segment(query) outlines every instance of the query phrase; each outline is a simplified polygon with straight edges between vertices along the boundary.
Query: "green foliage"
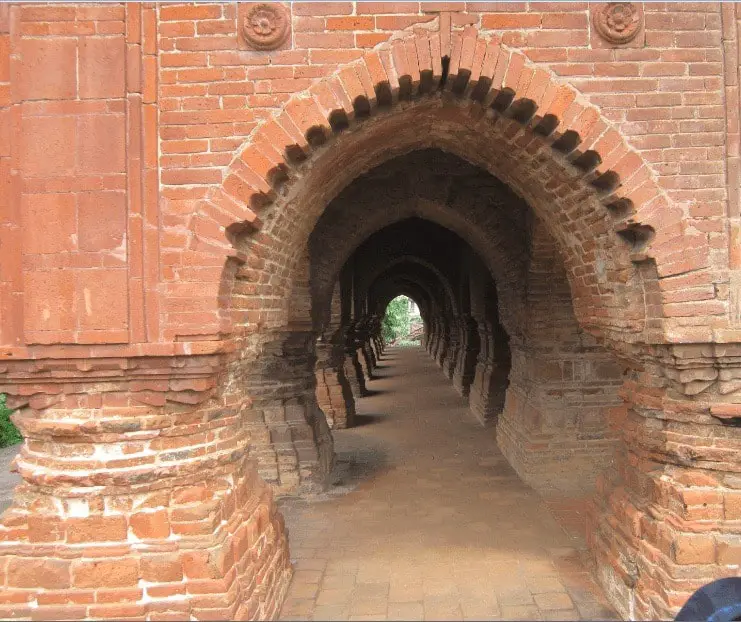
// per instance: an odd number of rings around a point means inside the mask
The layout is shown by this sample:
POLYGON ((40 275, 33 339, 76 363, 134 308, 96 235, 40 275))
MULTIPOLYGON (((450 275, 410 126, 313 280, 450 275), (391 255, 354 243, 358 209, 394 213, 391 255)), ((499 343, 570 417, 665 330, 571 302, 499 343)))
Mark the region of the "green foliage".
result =
POLYGON ((22 436, 10 419, 12 412, 6 405, 6 397, 4 394, 0 394, 0 448, 16 444, 23 440, 22 436))
POLYGON ((382 322, 382 335, 385 342, 389 343, 408 335, 410 327, 409 308, 409 299, 405 296, 398 296, 388 304, 385 315, 382 322))

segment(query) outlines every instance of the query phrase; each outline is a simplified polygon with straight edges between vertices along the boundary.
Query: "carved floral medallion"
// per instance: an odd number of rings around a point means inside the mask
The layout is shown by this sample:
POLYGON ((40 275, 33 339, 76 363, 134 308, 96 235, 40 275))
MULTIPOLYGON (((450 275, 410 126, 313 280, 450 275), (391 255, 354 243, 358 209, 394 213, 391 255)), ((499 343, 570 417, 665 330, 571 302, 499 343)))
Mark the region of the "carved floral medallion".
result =
POLYGON ((274 50, 283 47, 287 40, 290 32, 290 16, 284 5, 277 3, 252 3, 240 7, 239 23, 245 43, 252 49, 261 50, 274 50))
POLYGON ((598 33, 607 41, 614 44, 624 44, 633 40, 640 30, 642 18, 641 12, 636 4, 628 2, 609 2, 609 3, 593 5, 593 24, 598 33))

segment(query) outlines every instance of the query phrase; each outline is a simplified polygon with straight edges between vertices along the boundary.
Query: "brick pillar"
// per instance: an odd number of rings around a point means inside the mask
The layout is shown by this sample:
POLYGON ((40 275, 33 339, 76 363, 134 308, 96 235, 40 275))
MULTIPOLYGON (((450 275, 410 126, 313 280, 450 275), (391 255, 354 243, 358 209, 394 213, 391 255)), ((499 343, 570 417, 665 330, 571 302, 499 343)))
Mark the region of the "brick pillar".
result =
POLYGON ((369 342, 370 337, 369 326, 370 318, 365 317, 356 324, 354 333, 356 350, 358 350, 358 357, 365 382, 373 379, 373 370, 375 367, 375 360, 369 342))
POLYGON ((484 424, 494 421, 503 408, 505 392, 509 370, 507 344, 504 331, 499 325, 482 318, 477 318, 480 348, 473 381, 469 394, 469 403, 471 410, 480 422, 484 424))
POLYGON ((317 341, 316 388, 317 403, 325 414, 330 429, 340 429, 350 427, 354 424, 355 410, 355 404, 351 386, 345 373, 345 347, 347 328, 339 328, 333 332, 327 340, 317 341))
POLYGON ((626 404, 612 411, 612 424, 622 437, 616 465, 599 479, 593 513, 588 524, 588 542, 596 557, 598 577, 614 605, 626 619, 671 619, 695 589, 718 577, 738 576, 741 563, 741 478, 739 472, 741 405, 737 391, 741 345, 708 345, 654 347, 628 377, 621 391, 626 404))
POLYGON ((236 392, 216 395, 212 357, 47 361, 41 367, 35 362, 19 374, 19 362, 10 363, 6 379, 20 384, 2 386, 4 392, 14 393, 13 405, 22 407, 13 417, 26 439, 16 464, 24 481, 16 490, 13 503, 0 520, 3 583, 0 616, 45 619, 75 618, 204 619, 270 619, 276 616, 290 580, 291 570, 283 519, 274 506, 271 488, 258 477, 255 462, 248 454, 250 438, 242 418, 243 399, 236 392), (34 375, 46 376, 44 383, 27 384, 34 375))
POLYGON ((383 341, 380 334, 373 334, 371 337, 372 345, 377 361, 381 359, 383 354, 383 341))
POLYGON ((461 348, 462 336, 461 338, 462 325, 459 317, 451 317, 449 325, 449 337, 446 355, 442 363, 443 372, 448 379, 452 380, 458 360, 459 352, 461 348))
POLYGON ((383 317, 379 315, 375 315, 373 320, 371 336, 372 342, 377 360, 381 358, 383 353, 385 344, 382 335, 382 321, 383 317))
POLYGON ((449 320, 443 316, 441 316, 438 321, 438 335, 437 346, 434 353, 434 358, 438 366, 442 369, 445 358, 447 355, 449 344, 450 332, 451 328, 449 324, 449 320))
POLYGON ((443 340, 443 336, 442 317, 436 316, 434 321, 435 323, 435 327, 432 344, 431 353, 433 359, 437 364, 438 356, 439 352, 442 346, 443 340))
POLYGON ((367 333, 361 344, 361 351, 366 367, 366 376, 368 380, 373 378, 373 372, 376 367, 376 361, 375 354, 371 345, 371 338, 367 333))
POLYGON ((426 343, 425 348, 428 353, 434 358, 433 354, 437 338, 437 318, 435 315, 431 315, 429 324, 427 329, 426 336, 426 343))
POLYGON ((430 356, 434 359, 434 354, 437 343, 438 335, 438 320, 437 316, 433 314, 431 317, 429 331, 428 347, 427 350, 430 356))
POLYGON ((612 354, 597 346, 580 348, 575 351, 560 350, 557 343, 545 351, 519 344, 512 348, 512 364, 503 412, 498 418, 497 441, 505 456, 521 478, 543 494, 585 495, 593 491, 597 475, 613 464, 616 439, 607 427, 608 411, 620 403, 618 390, 622 383, 622 370, 612 354))
POLYGON ((478 328, 475 319, 469 315, 463 315, 460 320, 461 341, 453 375, 453 385, 457 392, 463 397, 467 397, 475 375, 476 362, 479 352, 479 343, 478 328))
POLYGON ((263 340, 260 356, 250 365, 238 371, 238 379, 251 399, 249 407, 244 410, 245 424, 250 431, 251 451, 258 461, 260 474, 279 494, 314 493, 324 490, 333 462, 334 454, 331 434, 324 414, 317 404, 314 369, 316 361, 312 344, 316 335, 310 330, 285 330, 276 332, 263 340))
POLYGON ((374 333, 369 333, 367 343, 371 353, 372 353, 372 357, 374 362, 374 368, 378 366, 378 362, 380 357, 374 333))
POLYGON ((357 341, 355 333, 356 329, 354 322, 347 329, 345 345, 345 356, 343 364, 345 375, 351 388, 352 393, 355 398, 359 398, 367 395, 367 390, 365 384, 365 377, 358 353, 357 341))

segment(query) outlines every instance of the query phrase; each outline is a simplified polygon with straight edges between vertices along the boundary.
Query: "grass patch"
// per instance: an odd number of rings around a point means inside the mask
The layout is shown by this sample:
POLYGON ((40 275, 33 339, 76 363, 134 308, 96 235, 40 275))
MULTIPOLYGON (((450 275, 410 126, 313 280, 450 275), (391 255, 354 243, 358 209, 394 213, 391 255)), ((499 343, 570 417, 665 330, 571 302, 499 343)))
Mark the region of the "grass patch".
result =
POLYGON ((10 446, 22 442, 23 438, 19 431, 9 418, 13 411, 7 407, 5 394, 0 394, 0 448, 10 446))

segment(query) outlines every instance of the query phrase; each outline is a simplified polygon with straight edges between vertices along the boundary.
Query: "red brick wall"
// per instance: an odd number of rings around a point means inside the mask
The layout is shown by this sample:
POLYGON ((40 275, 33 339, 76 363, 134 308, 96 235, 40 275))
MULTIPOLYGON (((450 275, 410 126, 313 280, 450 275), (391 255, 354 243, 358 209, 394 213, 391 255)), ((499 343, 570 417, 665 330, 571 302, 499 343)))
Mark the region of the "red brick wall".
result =
POLYGON ((456 25, 473 24, 483 36, 490 33, 577 88, 641 155, 668 196, 683 205, 685 235, 696 249, 692 265, 709 273, 694 275, 699 284, 680 296, 668 296, 666 303, 684 305, 676 314, 693 313, 688 301, 710 314, 725 314, 722 266, 727 265, 725 148, 727 138, 719 3, 652 3, 645 5, 645 28, 637 38, 641 45, 615 49, 603 45, 590 26, 588 3, 293 3, 291 49, 268 53, 239 49, 235 4, 215 4, 3 6, 2 38, 0 79, 13 78, 9 95, 3 99, 3 125, 13 140, 3 141, 11 169, 4 232, 25 229, 34 241, 6 233, 5 248, 11 248, 2 275, 3 343, 133 343, 202 333, 216 335, 220 319, 212 304, 194 302, 193 288, 203 293, 206 281, 217 282, 222 265, 210 265, 189 232, 206 232, 211 224, 193 215, 195 203, 220 184, 234 155, 260 121, 276 113, 289 99, 401 29, 416 24, 434 27, 441 15, 456 25), (57 266, 69 268, 62 277, 53 273, 57 266), (160 164, 161 188, 157 187, 156 164, 160 164))

